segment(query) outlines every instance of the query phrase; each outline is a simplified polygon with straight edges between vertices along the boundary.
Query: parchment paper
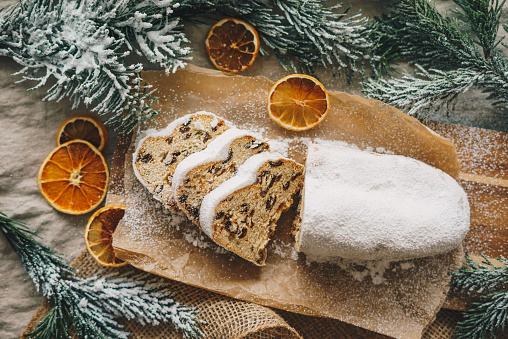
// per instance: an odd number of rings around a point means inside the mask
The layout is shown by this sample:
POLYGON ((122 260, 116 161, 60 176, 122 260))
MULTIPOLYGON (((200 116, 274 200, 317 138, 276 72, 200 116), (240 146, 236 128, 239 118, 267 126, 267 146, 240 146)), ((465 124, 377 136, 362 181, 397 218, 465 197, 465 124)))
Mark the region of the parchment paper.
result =
MULTIPOLYGON (((113 245, 118 256, 140 269, 232 297, 303 314, 335 318, 367 329, 398 338, 420 338, 424 329, 434 318, 446 296, 451 278, 449 272, 459 267, 463 254, 462 248, 446 254, 409 261, 403 264, 393 263, 385 273, 383 282, 377 284, 368 276, 363 279, 356 278, 336 264, 311 262, 292 249, 289 230, 294 210, 284 214, 280 221, 273 241, 269 246, 266 267, 258 267, 219 248, 198 229, 183 217, 166 211, 137 180, 131 170, 134 136, 125 143, 119 143, 115 154, 126 155, 124 160, 113 163, 113 187, 123 186, 108 195, 109 202, 121 202, 128 207, 125 216, 115 232, 113 245)), ((269 119, 266 112, 266 97, 273 83, 264 77, 227 76, 219 72, 190 66, 168 76, 161 72, 144 72, 143 79, 158 88, 162 113, 144 128, 162 128, 177 117, 200 110, 210 111, 234 123, 237 127, 253 130, 284 145, 289 145, 288 155, 303 164, 305 156, 305 141, 330 140, 349 142, 363 148, 372 148, 414 157, 441 169, 453 176, 458 176, 458 163, 453 144, 433 133, 416 120, 385 104, 342 93, 331 93, 331 109, 325 120, 314 129, 302 133, 292 132, 281 128, 269 119)))

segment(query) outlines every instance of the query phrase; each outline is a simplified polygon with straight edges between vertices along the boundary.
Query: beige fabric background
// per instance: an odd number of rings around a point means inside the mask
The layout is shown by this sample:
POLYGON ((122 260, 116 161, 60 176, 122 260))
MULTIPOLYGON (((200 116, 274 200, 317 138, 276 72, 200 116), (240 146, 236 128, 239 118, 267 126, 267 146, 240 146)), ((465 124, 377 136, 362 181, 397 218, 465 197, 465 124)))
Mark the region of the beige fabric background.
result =
MULTIPOLYGON (((21 77, 10 75, 21 68, 9 58, 0 57, 0 163, 0 210, 9 216, 25 222, 42 237, 41 242, 61 252, 70 260, 79 255, 84 248, 83 231, 90 214, 82 216, 71 216, 60 213, 51 208, 38 192, 36 178, 39 167, 45 157, 55 146, 55 137, 57 129, 64 120, 73 115, 86 112, 85 108, 71 112, 69 101, 65 100, 59 103, 41 101, 48 87, 33 91, 26 91, 34 84, 30 83, 15 83, 21 77)), ((19 259, 2 235, 0 238, 0 321, 0 338, 18 338, 44 299, 34 290, 34 285, 23 269, 19 259)), ((439 113, 432 116, 433 119, 508 132, 508 114, 492 108, 488 102, 481 100, 486 95, 476 92, 472 92, 461 98, 456 111, 449 117, 439 113)), ((186 27, 191 42, 193 63, 199 66, 213 68, 206 58, 203 43, 209 26, 204 25, 186 27)), ((278 64, 273 56, 259 58, 245 75, 264 75, 271 79, 276 80, 287 74, 278 64)), ((347 86, 343 79, 332 78, 325 70, 319 70, 318 75, 325 85, 330 90, 359 94, 358 86, 347 86)), ((375 15, 381 12, 384 1, 361 0, 351 2, 354 10, 361 9, 365 15, 375 15)), ((115 141, 115 133, 108 127, 110 141, 104 152, 107 162, 111 164, 115 141)), ((448 9, 454 6, 451 1, 439 1, 438 6, 442 9, 448 9)), ((0 0, 0 8, 13 4, 14 0, 0 0)), ((502 22, 508 22, 508 4, 506 8, 502 22)), ((147 70, 156 68, 147 64, 147 70)))

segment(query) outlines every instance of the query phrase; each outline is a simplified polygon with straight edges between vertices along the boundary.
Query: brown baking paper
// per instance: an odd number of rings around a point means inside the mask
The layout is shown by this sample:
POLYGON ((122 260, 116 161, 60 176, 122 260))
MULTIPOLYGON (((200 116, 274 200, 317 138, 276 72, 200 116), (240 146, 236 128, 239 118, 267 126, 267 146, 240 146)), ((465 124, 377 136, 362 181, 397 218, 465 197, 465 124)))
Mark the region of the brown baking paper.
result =
MULTIPOLYGON (((449 272, 459 268, 463 253, 462 248, 446 254, 391 264, 379 283, 369 276, 363 278, 355 277, 341 265, 308 261, 303 254, 298 254, 292 247, 289 231, 295 209, 283 214, 273 240, 269 246, 266 266, 258 267, 218 247, 197 228, 183 217, 165 210, 135 178, 132 168, 132 155, 135 137, 128 140, 120 139, 116 152, 117 157, 113 167, 113 188, 123 186, 110 200, 127 205, 126 214, 115 232, 113 244, 116 254, 137 268, 188 284, 243 300, 302 314, 335 318, 382 334, 399 338, 420 338, 424 329, 434 318, 445 299, 451 277, 449 272)), ((230 76, 216 71, 190 66, 167 76, 162 72, 143 72, 143 80, 158 88, 160 114, 154 122, 147 123, 142 129, 162 128, 178 117, 201 110, 210 111, 233 123, 237 127, 252 130, 289 147, 288 156, 304 164, 306 142, 328 140, 343 141, 360 147, 387 151, 417 158, 443 170, 457 178, 459 166, 453 143, 436 135, 416 120, 385 104, 342 93, 330 93, 330 112, 323 122, 315 128, 305 132, 287 131, 270 120, 266 112, 266 99, 273 82, 263 77, 230 76)))

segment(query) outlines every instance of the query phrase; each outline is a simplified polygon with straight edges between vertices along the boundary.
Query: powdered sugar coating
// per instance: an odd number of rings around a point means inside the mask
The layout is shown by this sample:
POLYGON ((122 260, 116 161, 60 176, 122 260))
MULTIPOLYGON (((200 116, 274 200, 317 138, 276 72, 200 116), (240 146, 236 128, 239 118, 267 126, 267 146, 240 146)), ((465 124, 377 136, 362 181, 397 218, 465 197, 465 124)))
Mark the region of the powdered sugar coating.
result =
MULTIPOLYGON (((146 135, 137 143, 136 149, 131 156, 133 157, 132 162, 134 173, 137 179, 149 190, 151 189, 146 185, 144 180, 138 171, 135 163, 139 153, 144 143, 148 138, 161 137, 168 137, 172 135, 176 127, 189 121, 190 118, 197 115, 208 115, 213 116, 218 122, 217 116, 212 113, 204 111, 198 111, 198 112, 185 115, 175 120, 169 124, 163 129, 157 130, 152 129, 145 131, 146 135)), ((160 201, 155 195, 153 197, 160 201)))
POLYGON ((204 232, 211 238, 213 239, 213 224, 215 217, 215 212, 219 203, 238 190, 253 184, 256 182, 259 168, 268 161, 276 161, 283 158, 280 154, 271 152, 263 152, 252 156, 248 159, 239 167, 236 175, 223 183, 204 197, 200 209, 199 223, 204 232))
MULTIPOLYGON (((173 196, 177 197, 178 190, 188 173, 194 168, 212 162, 225 160, 227 158, 231 144, 235 140, 247 136, 255 137, 251 132, 234 128, 230 128, 224 132, 208 144, 206 148, 199 152, 194 153, 190 155, 178 164, 173 175, 172 188, 173 192, 173 196)), ((177 203, 181 208, 181 203, 176 199, 177 203)))
POLYGON ((448 252, 458 247, 468 232, 470 224, 470 212, 467 197, 464 191, 454 179, 445 173, 424 163, 411 158, 395 155, 383 155, 347 148, 310 144, 307 159, 303 203, 302 220, 298 247, 299 251, 314 255, 368 260, 389 259, 399 260, 429 256, 448 252))

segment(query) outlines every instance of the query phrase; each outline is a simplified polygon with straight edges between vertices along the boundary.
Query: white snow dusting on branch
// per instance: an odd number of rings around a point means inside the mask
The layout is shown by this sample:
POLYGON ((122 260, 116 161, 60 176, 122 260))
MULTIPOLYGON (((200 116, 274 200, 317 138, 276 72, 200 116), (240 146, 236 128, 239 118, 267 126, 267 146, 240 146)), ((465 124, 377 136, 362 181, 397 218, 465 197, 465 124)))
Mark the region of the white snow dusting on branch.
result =
POLYGON ((38 324, 33 332, 27 338, 50 339, 60 339, 69 338, 71 324, 79 338, 127 338, 129 334, 116 319, 122 317, 145 324, 157 325, 163 323, 170 323, 186 338, 199 338, 204 335, 198 325, 203 322, 197 318, 197 310, 193 307, 185 306, 174 300, 170 291, 171 285, 160 277, 129 268, 119 268, 107 271, 103 270, 89 278, 80 278, 61 254, 39 243, 31 236, 36 234, 31 232, 24 223, 10 218, 0 212, 0 231, 6 238, 20 258, 25 269, 35 285, 36 290, 41 292, 48 299, 51 310, 38 324))
POLYGON ((168 73, 185 66, 191 49, 185 46, 188 42, 179 25, 179 19, 167 15, 180 5, 168 0, 139 2, 134 0, 105 1, 97 0, 62 0, 57 2, 50 0, 21 0, 20 3, 0 13, 0 55, 10 57, 24 67, 17 73, 23 76, 22 81, 38 81, 34 88, 43 87, 52 77, 56 80, 49 90, 45 100, 60 100, 67 97, 73 100, 73 108, 77 107, 81 102, 100 115, 110 115, 109 123, 115 125, 117 130, 129 131, 139 122, 143 122, 157 114, 148 104, 156 99, 151 90, 149 95, 140 81, 131 81, 139 78, 139 73, 143 68, 140 64, 133 67, 126 65, 125 58, 130 50, 145 56, 149 61, 161 65, 168 73))
POLYGON ((446 105, 447 109, 451 109, 459 94, 467 92, 472 86, 482 81, 484 74, 468 69, 460 69, 447 71, 443 71, 432 69, 429 72, 417 64, 418 70, 414 75, 406 74, 401 78, 379 79, 370 79, 364 82, 363 92, 370 98, 381 100, 398 108, 413 116, 421 117, 424 112, 429 113, 431 109, 440 109, 446 105))

